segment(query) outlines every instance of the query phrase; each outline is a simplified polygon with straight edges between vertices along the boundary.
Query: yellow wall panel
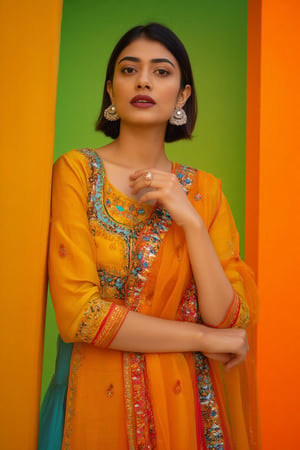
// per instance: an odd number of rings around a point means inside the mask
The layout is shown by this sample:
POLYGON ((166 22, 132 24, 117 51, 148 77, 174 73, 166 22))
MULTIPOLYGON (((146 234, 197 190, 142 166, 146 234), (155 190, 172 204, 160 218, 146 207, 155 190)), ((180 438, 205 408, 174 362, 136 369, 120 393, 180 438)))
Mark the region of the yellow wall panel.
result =
POLYGON ((1 0, 0 5, 0 37, 1 85, 0 134, 1 156, 0 174, 1 186, 1 239, 0 324, 1 341, 0 404, 0 447, 6 450, 33 450, 36 446, 39 406, 46 284, 46 261, 49 215, 49 207, 54 136, 55 111, 62 0, 29 0, 25 1, 1 0))

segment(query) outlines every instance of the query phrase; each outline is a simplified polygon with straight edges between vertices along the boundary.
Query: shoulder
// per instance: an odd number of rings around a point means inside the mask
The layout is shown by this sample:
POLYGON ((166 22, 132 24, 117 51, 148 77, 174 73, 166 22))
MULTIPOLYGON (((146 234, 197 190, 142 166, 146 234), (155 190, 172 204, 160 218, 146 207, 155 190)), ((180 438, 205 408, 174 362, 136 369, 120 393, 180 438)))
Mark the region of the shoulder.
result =
POLYGON ((84 164, 86 165, 90 159, 97 157, 97 155, 95 151, 91 149, 85 148, 81 148, 83 149, 73 149, 66 152, 57 158, 57 159, 54 164, 55 165, 68 164, 72 166, 74 166, 84 164))
POLYGON ((217 196, 218 198, 222 189, 222 183, 220 179, 216 177, 212 174, 196 168, 185 165, 179 164, 178 165, 177 173, 179 174, 179 178, 184 177, 188 179, 191 184, 191 194, 195 194, 195 191, 199 191, 202 197, 206 196, 212 197, 217 196))
POLYGON ((54 176, 58 173, 65 175, 69 173, 85 178, 89 177, 92 170, 100 167, 101 163, 99 158, 96 152, 91 149, 84 148, 82 149, 73 149, 63 154, 55 161, 54 166, 54 176))
POLYGON ((198 188, 203 190, 203 193, 211 195, 219 195, 219 193, 222 188, 222 184, 221 180, 213 175, 214 174, 197 169, 195 180, 195 182, 198 188))

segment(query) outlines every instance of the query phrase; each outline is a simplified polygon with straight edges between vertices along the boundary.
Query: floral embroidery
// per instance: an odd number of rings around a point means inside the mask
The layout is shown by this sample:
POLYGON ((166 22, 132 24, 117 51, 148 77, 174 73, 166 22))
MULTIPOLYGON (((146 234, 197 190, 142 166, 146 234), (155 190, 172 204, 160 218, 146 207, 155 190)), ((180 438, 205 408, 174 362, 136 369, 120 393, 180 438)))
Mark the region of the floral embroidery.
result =
POLYGON ((182 389, 181 388, 181 384, 180 380, 177 380, 175 384, 174 389, 175 394, 179 394, 180 393, 182 389))
POLYGON ((112 398, 112 397, 114 393, 114 388, 113 384, 110 384, 106 391, 106 394, 107 398, 112 398))
POLYGON ((65 244, 61 244, 59 248, 59 254, 61 257, 65 257, 67 254, 67 250, 65 246, 63 245, 65 244))
POLYGON ((145 298, 146 300, 146 302, 148 306, 151 306, 153 297, 153 291, 149 293, 148 293, 145 298))
POLYGON ((194 195, 194 199, 197 201, 198 201, 204 198, 204 195, 200 193, 198 193, 194 195))
POLYGON ((211 379, 209 366, 206 358, 200 353, 195 353, 195 363, 199 397, 204 425, 204 431, 207 449, 212 450, 224 450, 224 439, 219 414, 218 408, 211 379))
POLYGON ((182 249, 182 245, 180 244, 176 246, 175 250, 178 261, 179 260, 181 259, 182 249))
POLYGON ((114 220, 118 221, 122 218, 122 223, 128 226, 134 226, 145 220, 149 215, 154 206, 145 204, 142 207, 140 203, 126 197, 120 193, 106 180, 104 187, 105 205, 106 209, 109 214, 114 220))
POLYGON ((125 284, 127 280, 127 276, 116 275, 98 267, 98 274, 100 282, 100 297, 107 297, 111 299, 123 299, 125 296, 125 284))

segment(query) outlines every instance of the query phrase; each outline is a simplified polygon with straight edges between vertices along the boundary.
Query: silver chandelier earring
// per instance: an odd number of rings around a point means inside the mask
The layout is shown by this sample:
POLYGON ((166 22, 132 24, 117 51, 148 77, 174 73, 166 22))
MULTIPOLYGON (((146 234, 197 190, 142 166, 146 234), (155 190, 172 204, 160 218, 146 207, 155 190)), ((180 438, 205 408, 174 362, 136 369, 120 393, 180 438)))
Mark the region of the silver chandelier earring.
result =
POLYGON ((104 111, 104 117, 109 121, 117 121, 119 118, 119 116, 114 105, 112 103, 111 105, 107 107, 104 111))
POLYGON ((173 125, 179 126, 183 125, 187 123, 187 116, 185 110, 182 108, 175 108, 169 120, 169 123, 173 125))

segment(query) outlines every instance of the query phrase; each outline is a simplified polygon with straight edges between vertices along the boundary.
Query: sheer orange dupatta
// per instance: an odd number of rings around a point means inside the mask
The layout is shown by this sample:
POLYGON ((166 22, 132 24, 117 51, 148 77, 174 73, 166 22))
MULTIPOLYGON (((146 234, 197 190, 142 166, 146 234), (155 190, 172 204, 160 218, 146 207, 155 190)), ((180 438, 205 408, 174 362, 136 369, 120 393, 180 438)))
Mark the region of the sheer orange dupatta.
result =
MULTIPOLYGON (((256 347, 256 328, 258 301, 257 291, 250 269, 239 257, 238 236, 231 213, 226 200, 222 194, 220 182, 213 177, 202 172, 198 171, 189 189, 189 198, 199 212, 210 233, 212 241, 225 271, 235 290, 247 303, 251 319, 248 328, 248 334, 250 350, 246 362, 225 373, 222 363, 210 362, 212 378, 216 395, 219 401, 220 412, 229 442, 225 444, 225 449, 246 450, 257 450, 261 449, 256 382, 256 369, 255 365, 256 347)), ((165 414, 165 423, 156 424, 160 429, 159 434, 163 434, 164 427, 174 427, 175 442, 165 442, 160 448, 174 448, 205 449, 201 431, 201 418, 195 408, 197 401, 193 381, 195 368, 192 354, 161 354, 159 355, 146 355, 147 376, 154 407, 162 418, 165 414), (178 406, 178 397, 171 394, 178 389, 184 389, 181 418, 182 423, 176 423, 176 413, 178 406), (185 436, 184 429, 194 429, 197 442, 191 435, 185 436)), ((138 301, 135 308, 142 313, 169 319, 176 319, 182 297, 191 279, 191 270, 183 232, 174 222, 165 234, 157 255, 138 294, 138 301)))

